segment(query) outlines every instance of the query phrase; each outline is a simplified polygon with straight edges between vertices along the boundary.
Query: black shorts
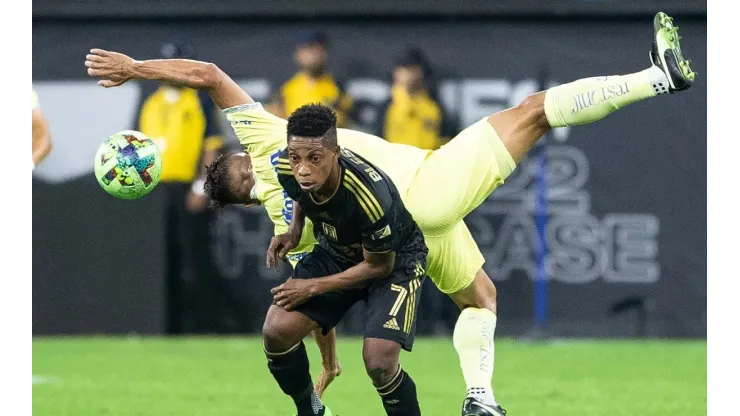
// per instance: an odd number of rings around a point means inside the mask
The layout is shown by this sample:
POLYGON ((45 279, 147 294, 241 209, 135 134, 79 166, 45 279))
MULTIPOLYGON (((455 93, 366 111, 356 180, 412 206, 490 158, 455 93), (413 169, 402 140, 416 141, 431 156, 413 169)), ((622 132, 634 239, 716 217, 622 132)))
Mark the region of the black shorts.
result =
MULTIPOLYGON (((397 342, 407 351, 411 351, 416 327, 416 311, 419 304, 420 293, 426 269, 425 256, 420 256, 418 261, 404 261, 397 257, 395 267, 391 276, 374 282, 366 288, 326 293, 312 298, 295 309, 317 322, 325 335, 338 324, 356 302, 363 300, 366 304, 366 313, 364 337, 385 339, 397 342)), ((354 265, 331 256, 317 244, 314 250, 298 262, 293 273, 293 278, 304 279, 323 277, 342 272, 354 265)))

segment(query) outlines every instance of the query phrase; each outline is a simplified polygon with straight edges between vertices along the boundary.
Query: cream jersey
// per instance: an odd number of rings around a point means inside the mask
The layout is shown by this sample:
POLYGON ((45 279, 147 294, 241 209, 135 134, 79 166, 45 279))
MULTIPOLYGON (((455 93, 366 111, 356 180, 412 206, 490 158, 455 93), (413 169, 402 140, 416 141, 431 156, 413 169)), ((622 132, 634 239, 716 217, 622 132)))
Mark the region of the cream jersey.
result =
MULTIPOLYGON (((260 103, 250 103, 223 110, 240 143, 244 146, 251 157, 256 181, 256 195, 263 205, 275 227, 275 235, 287 232, 292 216, 292 202, 279 183, 276 171, 277 159, 287 143, 287 121, 266 111, 260 103)), ((338 129, 338 140, 340 147, 348 149, 363 157, 382 170, 391 178, 403 200, 417 171, 431 152, 408 145, 392 144, 376 136, 350 129, 338 129)), ((294 261, 311 250, 316 241, 313 235, 312 225, 308 219, 300 244, 290 253, 289 258, 294 261)))

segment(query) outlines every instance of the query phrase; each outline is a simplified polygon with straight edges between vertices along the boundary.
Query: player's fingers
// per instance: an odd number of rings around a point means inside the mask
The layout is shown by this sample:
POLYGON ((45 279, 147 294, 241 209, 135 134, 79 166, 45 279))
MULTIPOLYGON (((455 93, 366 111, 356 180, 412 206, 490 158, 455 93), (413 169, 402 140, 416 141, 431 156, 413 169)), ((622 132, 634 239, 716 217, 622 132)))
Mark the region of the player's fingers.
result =
POLYGON ((96 70, 100 73, 102 73, 102 71, 106 71, 107 69, 104 64, 97 62, 87 61, 86 60, 85 65, 88 69, 92 69, 96 70))
POLYGON ((286 246, 282 246, 284 247, 279 251, 279 258, 285 261, 286 261, 286 256, 289 250, 290 249, 286 246))
POLYGON ((273 295, 283 290, 283 285, 280 285, 274 288, 270 290, 273 295))
POLYGON ((102 49, 96 48, 94 48, 90 50, 90 53, 93 54, 103 56, 110 56, 110 53, 107 51, 102 49))
POLYGON ((115 87, 121 85, 122 83, 121 81, 103 80, 98 82, 98 85, 106 88, 115 87))
POLYGON ((87 61, 96 62, 103 62, 107 59, 105 57, 98 55, 92 54, 88 54, 86 55, 86 59, 87 61))
POLYGON ((270 245, 267 251, 266 260, 266 267, 268 270, 271 269, 272 265, 275 264, 275 251, 276 249, 273 243, 275 241, 273 240, 270 245))

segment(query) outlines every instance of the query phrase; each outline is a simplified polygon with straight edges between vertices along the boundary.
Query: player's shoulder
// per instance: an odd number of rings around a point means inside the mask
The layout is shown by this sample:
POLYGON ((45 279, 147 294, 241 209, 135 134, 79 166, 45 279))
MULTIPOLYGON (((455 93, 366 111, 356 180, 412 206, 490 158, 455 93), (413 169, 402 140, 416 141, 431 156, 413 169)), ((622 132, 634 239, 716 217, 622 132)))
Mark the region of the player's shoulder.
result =
POLYGON ((343 177, 343 185, 354 197, 354 198, 367 214, 371 221, 374 222, 383 217, 384 213, 388 210, 393 202, 394 196, 396 194, 394 186, 387 176, 378 168, 370 163, 359 155, 348 149, 342 149, 340 159, 345 169, 343 177))
POLYGON ((360 154, 348 148, 344 147, 340 149, 340 161, 345 164, 347 168, 358 176, 372 183, 378 182, 384 179, 382 174, 379 169, 360 154))

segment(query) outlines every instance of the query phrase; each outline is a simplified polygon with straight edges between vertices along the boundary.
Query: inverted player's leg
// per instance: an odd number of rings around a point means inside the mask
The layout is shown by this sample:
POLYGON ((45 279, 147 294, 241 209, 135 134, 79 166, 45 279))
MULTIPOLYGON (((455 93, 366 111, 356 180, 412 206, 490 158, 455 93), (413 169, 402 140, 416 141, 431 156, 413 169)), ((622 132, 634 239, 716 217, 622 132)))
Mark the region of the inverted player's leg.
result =
POLYGON ((432 153, 420 168, 408 191, 405 203, 426 236, 444 234, 485 200, 496 187, 502 184, 518 163, 542 136, 553 127, 572 126, 596 122, 611 113, 632 103, 667 93, 685 90, 692 85, 694 77, 688 61, 682 57, 677 30, 668 16, 659 12, 654 21, 655 39, 651 52, 652 66, 643 71, 627 75, 583 79, 532 95, 518 106, 499 112, 468 127, 446 145, 432 153), (434 209, 429 208, 429 200, 435 200, 434 209))
POLYGON ((460 359, 460 363, 467 389, 467 396, 463 405, 464 413, 478 407, 489 412, 484 414, 498 415, 502 412, 495 399, 492 386, 492 380, 494 369, 494 335, 497 319, 496 289, 490 278, 483 269, 479 269, 472 283, 468 287, 449 295, 462 311, 456 324, 453 335, 453 342, 460 359))
POLYGON ((485 200, 495 188, 502 184, 516 166, 506 147, 492 126, 485 118, 466 128, 449 142, 429 155, 419 168, 406 194, 404 202, 421 229, 425 237, 446 235, 468 214, 485 200))
POLYGON ((299 416, 311 416, 324 414, 323 405, 314 390, 309 369, 309 363, 303 339, 307 335, 318 325, 304 314, 293 311, 288 311, 273 305, 268 310, 263 329, 263 335, 264 347, 268 362, 268 368, 284 393, 294 400, 299 416))
POLYGON ((602 119, 613 112, 633 103, 661 95, 685 90, 692 86, 695 76, 690 67, 690 62, 683 57, 679 43, 678 28, 673 25, 672 19, 663 13, 658 13, 654 20, 654 40, 650 53, 652 64, 648 69, 627 75, 586 78, 552 88, 528 97, 521 105, 490 116, 489 121, 499 135, 513 159, 518 163, 543 135, 552 127, 574 126, 592 123, 602 119))
POLYGON ((467 393, 463 405, 462 415, 498 416, 504 413, 495 400, 492 385, 492 378, 494 366, 494 336, 497 308, 496 299, 497 293, 492 281, 482 269, 484 258, 470 232, 464 222, 460 221, 449 233, 443 236, 427 238, 429 270, 429 276, 442 292, 448 294, 462 311, 455 325, 453 340, 454 346, 458 354, 461 368, 466 383, 467 393))

